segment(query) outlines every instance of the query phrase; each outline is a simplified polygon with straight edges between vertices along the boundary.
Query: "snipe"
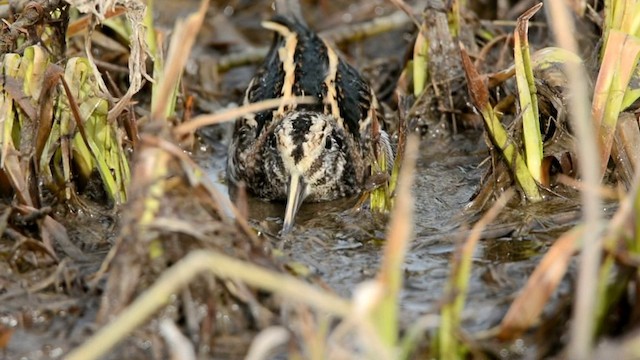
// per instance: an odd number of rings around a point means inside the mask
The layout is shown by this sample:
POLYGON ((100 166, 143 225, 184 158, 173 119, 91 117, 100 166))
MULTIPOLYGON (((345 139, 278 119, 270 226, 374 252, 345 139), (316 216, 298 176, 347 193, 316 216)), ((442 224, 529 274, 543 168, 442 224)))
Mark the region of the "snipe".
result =
POLYGON ((245 104, 276 98, 286 98, 304 95, 318 98, 316 103, 287 106, 242 117, 236 121, 228 156, 227 173, 231 186, 243 181, 251 193, 266 200, 286 200, 283 232, 288 232, 292 227, 295 215, 303 201, 318 202, 332 200, 354 194, 360 191, 369 172, 373 141, 381 141, 388 148, 388 138, 384 132, 372 139, 372 123, 379 116, 379 105, 370 87, 355 68, 345 62, 329 44, 308 28, 298 12, 283 9, 277 2, 276 10, 278 14, 270 21, 262 23, 264 27, 275 32, 275 38, 264 62, 248 85, 244 100, 245 104))

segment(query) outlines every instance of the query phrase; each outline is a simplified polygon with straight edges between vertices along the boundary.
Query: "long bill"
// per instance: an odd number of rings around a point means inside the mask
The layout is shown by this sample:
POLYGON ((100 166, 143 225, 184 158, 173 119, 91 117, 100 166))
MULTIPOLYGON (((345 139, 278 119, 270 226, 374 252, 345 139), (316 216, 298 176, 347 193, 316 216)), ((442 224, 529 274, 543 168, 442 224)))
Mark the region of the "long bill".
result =
POLYGON ((288 191, 284 221, 282 232, 283 234, 288 233, 292 229, 295 217, 306 195, 306 185, 300 175, 292 175, 289 182, 288 191))

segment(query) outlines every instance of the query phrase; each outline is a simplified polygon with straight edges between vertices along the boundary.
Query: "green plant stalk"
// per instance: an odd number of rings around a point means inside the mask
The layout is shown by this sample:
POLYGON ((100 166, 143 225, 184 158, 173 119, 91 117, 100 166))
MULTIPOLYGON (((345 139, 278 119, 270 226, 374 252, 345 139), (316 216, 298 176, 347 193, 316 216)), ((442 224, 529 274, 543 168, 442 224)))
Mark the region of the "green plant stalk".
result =
MULTIPOLYGON (((443 306, 441 310, 441 319, 437 337, 437 348, 438 358, 446 360, 454 360, 464 358, 465 351, 459 342, 456 335, 456 330, 459 323, 459 318, 460 314, 455 311, 459 296, 454 301, 454 303, 443 306)), ((449 294, 449 284, 444 292, 449 294)), ((461 283, 460 285, 466 285, 461 283)))
POLYGON ((440 311, 440 326, 438 330, 437 343, 436 345, 438 357, 445 360, 465 359, 466 349, 459 341, 457 335, 457 331, 460 324, 460 315, 463 309, 469 284, 469 276, 471 269, 471 264, 464 255, 454 261, 456 265, 452 271, 444 291, 446 298, 453 297, 448 303, 443 305, 440 311))
MULTIPOLYGON (((389 191, 389 186, 387 181, 386 183, 378 187, 373 190, 370 196, 370 206, 373 211, 382 212, 386 212, 390 211, 391 207, 391 201, 389 191)), ((375 163, 372 167, 372 175, 375 175, 377 173, 387 173, 387 160, 385 155, 383 151, 379 151, 379 154, 375 163)))
MULTIPOLYGON (((171 158, 168 153, 157 148, 153 148, 149 147, 142 150, 140 154, 140 161, 145 161, 139 165, 152 171, 148 176, 150 182, 147 186, 143 203, 143 207, 138 225, 142 233, 147 232, 155 219, 160 209, 165 192, 166 181, 163 180, 169 175, 169 166, 171 158)), ((154 259, 163 255, 164 251, 162 244, 159 240, 152 240, 149 245, 149 255, 150 259, 154 259)))
POLYGON ((460 34, 461 24, 461 8, 465 5, 461 3, 465 0, 453 0, 450 6, 450 10, 447 15, 449 20, 449 30, 451 34, 452 38, 456 38, 460 34))
POLYGON ((603 37, 604 41, 600 55, 601 60, 604 59, 606 48, 608 44, 610 32, 612 30, 617 30, 633 36, 640 36, 640 4, 633 0, 605 0, 603 31, 603 37))
MULTIPOLYGON (((54 156, 54 159, 60 159, 60 161, 54 161, 53 170, 54 174, 58 174, 56 182, 65 188, 65 199, 69 200, 71 196, 70 190, 67 185, 71 183, 71 172, 68 157, 63 155, 62 150, 63 146, 68 148, 69 137, 73 143, 72 152, 74 159, 80 171, 80 175, 88 179, 95 164, 93 157, 90 150, 85 143, 80 140, 81 144, 75 138, 77 128, 74 126, 70 101, 62 91, 57 99, 56 113, 53 127, 59 131, 51 131, 41 159, 41 165, 45 168, 49 168, 50 157, 47 154, 54 156), (62 163, 62 170, 57 167, 58 163, 62 163)), ((71 91, 75 101, 82 105, 79 87, 73 87, 82 83, 82 71, 77 72, 73 69, 78 58, 67 61, 67 67, 65 70, 65 76, 67 75, 66 70, 69 69, 69 76, 65 79, 73 88, 71 91), (73 80, 74 75, 79 75, 77 81, 73 80)))
POLYGON ((42 84, 45 70, 46 70, 49 63, 49 56, 47 56, 42 48, 38 46, 31 46, 25 49, 22 62, 26 62, 26 67, 24 77, 25 80, 24 85, 24 91, 27 96, 31 96, 37 102, 40 98, 40 94, 42 90, 42 84))
POLYGON ((111 147, 110 151, 111 157, 110 163, 115 166, 116 183, 118 184, 122 199, 126 199, 127 193, 127 187, 131 180, 129 159, 126 154, 124 144, 121 142, 125 135, 120 129, 116 129, 116 137, 115 141, 116 147, 111 147))
POLYGON ((622 111, 624 111, 637 101, 640 97, 640 67, 636 67, 633 73, 632 78, 633 81, 630 80, 630 84, 625 91, 621 107, 622 111), (631 86, 632 81, 634 84, 632 88, 632 84, 631 86))
POLYGON ((632 270, 624 267, 616 269, 617 261, 616 254, 626 250, 630 253, 630 258, 636 258, 640 252, 640 245, 637 240, 638 233, 636 232, 634 237, 628 236, 628 222, 632 220, 637 230, 638 226, 638 207, 640 203, 640 193, 638 189, 640 185, 637 180, 621 203, 617 211, 607 225, 607 233, 603 239, 604 258, 600 266, 598 274, 597 291, 595 311, 595 318, 594 335, 605 326, 604 320, 611 309, 625 293, 631 280, 637 276, 632 270))
POLYGON ((513 194, 514 190, 510 190, 503 193, 490 209, 474 226, 463 246, 458 249, 454 255, 453 265, 449 279, 445 288, 445 303, 442 307, 441 312, 441 321, 438 336, 438 355, 443 359, 463 359, 466 351, 460 345, 456 337, 456 332, 460 325, 461 316, 466 299, 473 260, 473 255, 483 229, 493 221, 504 207, 509 199, 513 194))
POLYGON ((595 308, 596 312, 595 317, 596 326, 594 326, 594 331, 599 328, 607 314, 609 306, 611 302, 607 295, 608 295, 608 285, 611 278, 611 275, 615 265, 615 259, 610 255, 604 257, 602 264, 600 266, 596 292, 596 304, 595 308))
POLYGON ((155 58, 158 53, 158 47, 156 35, 156 31, 154 26, 153 17, 155 3, 154 0, 146 0, 146 7, 144 17, 144 24, 147 30, 145 35, 148 49, 153 61, 155 62, 155 58))
MULTIPOLYGON (((62 179, 58 182, 64 187, 65 200, 70 200, 72 195, 70 187, 72 183, 70 156, 68 152, 70 148, 69 139, 73 137, 75 132, 74 124, 71 119, 72 115, 70 107, 64 107, 60 107, 62 113, 60 119, 60 132, 61 136, 59 144, 57 147, 56 154, 59 158, 62 165, 61 173, 62 179)), ((60 101, 68 100, 64 96, 60 96, 60 101)), ((57 172, 61 170, 56 167, 57 172)), ((92 158, 89 152, 88 157, 92 158)), ((57 165, 60 162, 56 162, 57 165)))
MULTIPOLYGON (((117 204, 126 201, 126 178, 122 175, 121 162, 122 156, 115 157, 110 154, 115 151, 124 153, 124 149, 118 147, 118 142, 115 138, 116 132, 115 123, 108 123, 108 103, 97 95, 95 89, 96 85, 93 79, 90 64, 86 58, 71 58, 66 65, 64 77, 69 89, 69 94, 64 94, 73 98, 79 107, 80 116, 86 136, 86 140, 76 128, 71 126, 72 115, 69 108, 63 116, 61 124, 61 134, 67 134, 73 137, 73 151, 81 158, 84 163, 97 169, 107 193, 117 204), (79 143, 85 142, 84 146, 79 143)), ((63 95, 62 100, 68 104, 68 99, 63 95)), ((71 180, 65 178, 65 182, 71 180)), ((128 167, 128 162, 124 165, 128 167)))
POLYGON ((412 234, 413 204, 411 193, 411 185, 413 181, 419 141, 416 137, 408 137, 404 159, 400 172, 396 201, 391 218, 381 266, 377 278, 384 289, 384 295, 372 312, 372 321, 383 344, 390 349, 394 349, 398 341, 398 325, 399 297, 403 282, 403 266, 405 257, 412 234))
MULTIPOLYGON (((637 203, 640 192, 636 191, 639 185, 635 184, 628 194, 629 198, 625 199, 616 213, 613 218, 609 221, 607 234, 603 242, 603 247, 606 251, 599 272, 597 288, 596 307, 596 325, 594 328, 594 334, 602 330, 605 325, 604 321, 610 310, 619 300, 624 294, 633 275, 632 271, 628 271, 624 268, 620 269, 616 268, 617 262, 615 254, 625 248, 633 256, 638 256, 640 249, 634 238, 629 238, 625 236, 625 224, 630 219, 632 214, 637 214, 637 203), (631 196, 633 196, 632 204, 628 202, 631 196)), ((638 226, 636 220, 634 226, 638 226)))
POLYGON ((606 255, 600 268, 597 287, 596 308, 594 332, 594 337, 604 330, 606 325, 605 320, 611 311, 625 293, 629 285, 630 278, 630 272, 616 273, 616 262, 614 256, 606 255))
MULTIPOLYGON (((54 183, 54 179, 53 174, 49 165, 51 158, 55 155, 51 151, 55 152, 54 145, 57 144, 61 136, 59 120, 55 120, 54 121, 51 128, 50 134, 43 149, 40 159, 39 170, 40 168, 40 176, 44 184, 48 184, 50 185, 54 183)), ((79 156, 76 160, 81 172, 88 173, 91 171, 91 166, 84 163, 79 156)), ((56 119, 60 118, 56 116, 56 119)))
MULTIPOLYGON (((91 175, 95 164, 92 158, 90 150, 82 139, 80 135, 76 134, 73 138, 73 158, 80 174, 83 178, 88 179, 91 175)), ((54 131, 55 129, 59 130, 59 126, 54 126, 54 129, 52 130, 50 140, 47 144, 47 148, 53 145, 54 139, 59 141, 60 137, 60 131, 54 131)), ((43 152, 43 157, 41 159, 41 167, 49 168, 49 157, 44 156, 46 152, 43 152)))
POLYGON ((400 172, 402 162, 404 157, 404 150, 399 148, 394 160, 394 164, 389 180, 388 190, 390 202, 391 203, 389 209, 392 209, 394 205, 394 199, 393 195, 397 187, 399 174, 400 172))
POLYGON ((415 351, 418 342, 424 335, 427 330, 435 329, 440 321, 440 316, 433 314, 429 314, 421 317, 411 323, 406 331, 404 337, 400 340, 398 359, 410 359, 411 352, 415 351))
POLYGON ((486 125, 488 133, 491 138, 494 145, 500 149, 505 160, 513 172, 517 182, 522 189, 526 196, 530 201, 535 202, 542 200, 538 187, 527 167, 524 160, 513 144, 509 139, 507 132, 502 125, 492 107, 488 104, 480 110, 486 125))
MULTIPOLYGON (((78 132, 77 124, 74 122, 70 99, 64 95, 59 97, 59 102, 65 103, 60 105, 61 114, 60 117, 60 128, 61 132, 60 145, 57 151, 61 156, 62 164, 64 191, 65 189, 65 199, 71 199, 71 188, 72 180, 71 159, 72 155, 75 161, 79 166, 81 174, 87 179, 90 175, 93 168, 96 164, 95 158, 90 149, 84 144, 77 146, 84 141, 78 132)), ((83 62, 80 58, 72 58, 67 63, 64 76, 66 81, 70 88, 71 95, 80 108, 81 120, 86 127, 90 115, 87 111, 83 111, 87 103, 94 100, 91 95, 92 90, 90 84, 87 85, 89 68, 87 62, 83 62)), ((108 190, 109 196, 114 197, 114 195, 108 190)))
POLYGON ((148 0, 145 12, 144 20, 146 29, 146 40, 150 56, 153 62, 153 66, 154 82, 152 86, 152 101, 151 108, 157 108, 159 84, 162 82, 162 78, 164 66, 164 57, 162 51, 158 46, 158 37, 159 35, 156 31, 153 20, 153 11, 154 1, 152 0, 148 0))
POLYGON ((0 127, 0 146, 1 150, 0 165, 0 169, 4 169, 5 158, 8 153, 8 150, 13 147, 13 142, 11 134, 13 120, 8 120, 13 118, 13 102, 10 96, 3 91, 0 91, 0 123, 2 124, 0 127))
POLYGON ((371 167, 371 175, 375 176, 380 175, 384 175, 384 183, 380 186, 374 189, 370 195, 371 210, 383 213, 389 213, 392 209, 394 204, 393 193, 396 187, 390 187, 389 166, 393 166, 397 165, 399 160, 394 158, 388 138, 382 138, 384 133, 380 128, 380 124, 377 119, 372 124, 371 128, 372 136, 376 140, 373 145, 375 158, 371 167))
POLYGON ((531 175, 521 155, 509 138, 497 115, 489 101, 489 95, 487 86, 480 76, 470 59, 465 49, 461 46, 460 50, 462 63, 464 69, 470 96, 474 105, 482 114, 485 125, 485 129, 492 142, 501 152, 503 156, 513 173, 517 182, 525 194, 529 201, 536 202, 542 200, 537 184, 531 175))
POLYGON ((602 47, 600 51, 600 61, 604 58, 606 48, 608 44, 609 34, 610 30, 615 28, 619 28, 620 23, 615 20, 615 11, 616 3, 620 0, 604 0, 604 10, 603 33, 603 42, 602 47))
POLYGON ((640 3, 637 2, 637 0, 627 0, 620 29, 621 30, 629 35, 638 36, 638 32, 640 27, 640 3))
POLYGON ((633 15, 631 16, 632 22, 631 26, 629 30, 629 34, 634 35, 632 36, 640 37, 640 3, 636 3, 633 11, 633 15))
POLYGON ((543 148, 542 137, 540 131, 539 114, 537 96, 537 92, 534 78, 527 34, 528 20, 536 11, 527 14, 529 17, 524 16, 518 19, 518 24, 515 31, 515 44, 514 48, 515 66, 515 74, 517 83, 520 106, 522 117, 526 164, 534 180, 538 182, 542 182, 542 166, 543 148))
MULTIPOLYGON (((384 188, 385 208, 383 209, 387 212, 392 210, 395 203, 395 199, 394 195, 397 187, 399 174, 404 158, 405 147, 407 138, 406 119, 401 119, 398 130, 398 139, 396 153, 393 163, 393 167, 388 181, 384 188)), ((388 166, 388 159, 383 155, 385 173, 388 166)), ((387 154, 383 150, 382 154, 387 154)))
POLYGON ((422 35, 427 32, 423 23, 421 31, 419 31, 414 47, 413 66, 413 88, 415 97, 419 96, 425 88, 429 75, 428 71, 429 47, 429 40, 422 35))
POLYGON ((384 269, 381 269, 380 277, 384 277, 385 289, 384 296, 372 311, 372 320, 378 335, 386 347, 391 348, 395 347, 397 342, 398 330, 398 310, 399 292, 402 285, 402 279, 398 277, 398 273, 402 273, 402 262, 396 263, 396 256, 386 256, 389 266, 383 266, 384 269), (390 268, 396 266, 395 270, 390 268))
MULTIPOLYGON (((7 92, 3 91, 3 105, 0 109, 4 109, 1 120, 2 124, 2 135, 0 139, 2 142, 2 151, 0 161, 0 168, 4 169, 6 157, 10 151, 15 149, 14 128, 14 111, 17 111, 12 98, 7 92)), ((20 56, 16 54, 5 54, 3 60, 3 72, 5 76, 16 77, 18 72, 21 60, 20 56)))
POLYGON ((119 16, 105 19, 102 25, 107 27, 119 35, 123 39, 131 39, 132 31, 130 23, 125 16, 119 16))
MULTIPOLYGON (((20 65, 16 78, 22 81, 22 90, 25 97, 32 98, 33 103, 37 103, 37 99, 33 99, 32 93, 32 89, 39 87, 38 76, 39 71, 35 70, 35 74, 33 73, 29 74, 29 71, 34 71, 33 67, 48 60, 43 50, 39 49, 31 49, 27 48, 21 58, 20 65)), ((21 107, 17 107, 15 112, 19 123, 21 127, 13 129, 19 130, 14 138, 16 149, 20 152, 27 151, 22 144, 31 144, 33 141, 34 131, 36 124, 36 118, 27 114, 21 107)), ((21 162, 24 171, 26 165, 23 158, 21 162)), ((40 90, 35 90, 37 94, 40 90)))
MULTIPOLYGON (((389 183, 389 191, 391 195, 395 193, 397 187, 399 174, 401 169, 402 164, 404 160, 406 143, 407 139, 407 119, 403 116, 400 120, 398 125, 397 138, 398 136, 397 143, 396 155, 395 157, 392 171, 390 176, 389 183)), ((391 199, 393 202, 393 195, 391 199)))
POLYGON ((612 10, 611 16, 612 14, 611 29, 620 30, 622 26, 623 19, 626 7, 626 0, 613 0, 611 5, 612 5, 611 12, 612 10))
POLYGON ((465 352, 457 338, 457 329, 459 328, 461 315, 465 303, 471 269, 473 250, 475 243, 469 252, 462 249, 456 255, 457 259, 453 261, 454 265, 446 287, 444 292, 446 298, 453 297, 448 303, 444 304, 441 310, 441 318, 440 327, 438 333, 438 351, 440 358, 447 360, 461 359, 465 357, 465 352))

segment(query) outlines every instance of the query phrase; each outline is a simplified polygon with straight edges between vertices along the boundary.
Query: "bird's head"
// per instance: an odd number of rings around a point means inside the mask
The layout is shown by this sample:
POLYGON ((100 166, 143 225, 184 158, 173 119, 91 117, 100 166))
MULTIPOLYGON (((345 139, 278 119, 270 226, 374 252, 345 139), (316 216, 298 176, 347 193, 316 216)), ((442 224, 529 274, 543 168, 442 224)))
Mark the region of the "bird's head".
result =
POLYGON ((360 149, 353 137, 348 135, 331 115, 307 111, 293 111, 286 114, 275 127, 273 132, 267 140, 267 147, 272 150, 273 160, 278 162, 280 170, 281 182, 286 183, 286 208, 284 220, 283 232, 288 232, 292 227, 295 216, 300 206, 305 199, 313 201, 322 201, 331 200, 351 194, 357 190, 362 177, 360 169, 362 160, 359 154, 360 149))

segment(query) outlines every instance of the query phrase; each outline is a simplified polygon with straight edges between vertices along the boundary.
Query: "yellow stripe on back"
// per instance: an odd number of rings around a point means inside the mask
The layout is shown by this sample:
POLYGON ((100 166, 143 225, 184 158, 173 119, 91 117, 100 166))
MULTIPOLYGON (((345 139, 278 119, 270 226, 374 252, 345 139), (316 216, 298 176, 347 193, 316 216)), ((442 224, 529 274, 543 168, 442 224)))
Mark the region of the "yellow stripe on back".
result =
MULTIPOLYGON (((297 34, 284 25, 269 21, 266 21, 261 24, 265 28, 277 32, 284 38, 285 44, 278 49, 279 58, 283 65, 283 69, 285 73, 283 86, 281 91, 282 99, 285 101, 293 97, 293 87, 295 83, 295 72, 296 66, 294 57, 298 41, 297 34)), ((274 117, 282 117, 285 113, 287 111, 295 109, 296 105, 286 105, 282 104, 274 113, 274 117)))
POLYGON ((331 108, 329 112, 325 105, 325 113, 330 113, 344 129, 344 122, 341 116, 337 97, 337 93, 335 83, 338 67, 339 60, 338 56, 331 46, 323 39, 323 41, 326 47, 329 64, 328 71, 324 81, 327 89, 327 93, 323 103, 331 108))

